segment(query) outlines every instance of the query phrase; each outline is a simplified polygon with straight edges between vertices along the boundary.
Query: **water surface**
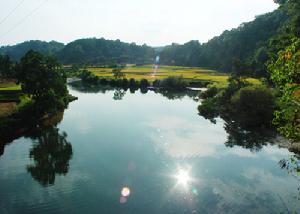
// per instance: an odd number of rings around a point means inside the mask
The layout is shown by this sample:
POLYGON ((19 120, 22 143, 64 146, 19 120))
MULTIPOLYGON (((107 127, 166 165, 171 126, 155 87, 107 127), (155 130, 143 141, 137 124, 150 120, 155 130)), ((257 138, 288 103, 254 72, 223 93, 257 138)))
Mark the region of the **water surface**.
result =
POLYGON ((144 94, 139 91, 133 93, 121 91, 83 92, 70 87, 70 92, 80 99, 70 104, 58 126, 48 128, 36 136, 20 138, 5 146, 4 154, 0 158, 0 214, 13 213, 290 213, 294 211, 300 212, 299 191, 299 177, 287 170, 281 168, 279 162, 284 159, 288 160, 294 155, 287 150, 274 145, 245 142, 248 146, 235 145, 234 136, 229 135, 224 128, 224 121, 218 119, 215 125, 197 114, 197 103, 189 96, 180 96, 180 99, 171 99, 179 96, 164 95, 150 91, 144 94))

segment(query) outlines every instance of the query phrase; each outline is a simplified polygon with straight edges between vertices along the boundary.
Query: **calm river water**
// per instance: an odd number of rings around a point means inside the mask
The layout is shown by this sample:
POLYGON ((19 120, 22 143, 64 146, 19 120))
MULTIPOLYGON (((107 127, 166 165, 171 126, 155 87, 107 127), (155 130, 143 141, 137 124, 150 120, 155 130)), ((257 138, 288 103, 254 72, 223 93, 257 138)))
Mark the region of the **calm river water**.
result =
POLYGON ((70 87, 70 93, 80 98, 70 104, 57 127, 49 127, 37 136, 17 139, 5 146, 4 152, 0 157, 0 213, 116 213, 120 214, 171 213, 283 213, 300 212, 300 202, 299 179, 292 169, 281 168, 280 161, 291 159, 294 155, 287 150, 274 145, 245 142, 245 146, 224 128, 225 122, 220 119, 214 124, 197 114, 197 103, 189 96, 181 96, 163 95, 150 91, 144 94, 139 91, 132 93, 120 90, 96 91, 80 91, 70 87))

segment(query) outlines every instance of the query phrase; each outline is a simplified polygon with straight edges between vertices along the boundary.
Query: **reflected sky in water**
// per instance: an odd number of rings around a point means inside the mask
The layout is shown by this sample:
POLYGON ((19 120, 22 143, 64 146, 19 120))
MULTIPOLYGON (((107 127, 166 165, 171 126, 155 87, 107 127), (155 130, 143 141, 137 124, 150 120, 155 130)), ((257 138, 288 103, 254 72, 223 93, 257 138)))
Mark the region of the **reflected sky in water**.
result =
MULTIPOLYGON (((143 94, 138 91, 133 94, 128 91, 119 96, 119 92, 111 91, 104 93, 83 93, 72 89, 71 94, 80 97, 78 101, 71 103, 57 129, 54 136, 59 139, 53 147, 41 146, 47 143, 28 138, 20 138, 5 147, 4 153, 0 158, 0 213, 83 213, 87 211, 91 213, 281 213, 300 212, 298 193, 299 181, 278 165, 279 161, 292 155, 285 149, 281 149, 274 145, 263 146, 261 150, 255 152, 237 145, 230 148, 225 145, 228 135, 224 129, 224 122, 220 120, 213 124, 197 115, 197 103, 191 98, 187 97, 171 100, 153 92, 143 94), (63 169, 68 168, 67 172, 54 171, 55 179, 45 185, 28 171, 28 166, 40 166, 45 159, 33 159, 31 151, 36 151, 37 158, 41 149, 44 158, 48 154, 56 164, 63 162, 63 169), (56 157, 52 154, 53 149, 61 151, 56 157)), ((50 172, 41 166, 39 172, 42 178, 50 172)))

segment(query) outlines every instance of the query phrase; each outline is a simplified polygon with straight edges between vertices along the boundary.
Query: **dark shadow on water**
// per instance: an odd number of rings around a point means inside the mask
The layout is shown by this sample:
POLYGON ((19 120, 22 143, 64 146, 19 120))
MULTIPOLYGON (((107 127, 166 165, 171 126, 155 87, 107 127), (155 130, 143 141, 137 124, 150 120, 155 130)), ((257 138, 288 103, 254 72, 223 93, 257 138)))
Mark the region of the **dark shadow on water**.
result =
POLYGON ((42 119, 36 119, 35 115, 31 115, 31 114, 27 115, 28 118, 23 119, 21 125, 20 123, 15 126, 12 123, 12 127, 8 127, 11 129, 5 133, 0 133, 0 156, 4 154, 4 152, 5 146, 9 144, 15 140, 22 137, 26 137, 29 138, 42 130, 48 127, 57 125, 62 121, 64 113, 64 111, 60 111, 46 118, 42 119))
POLYGON ((248 149, 253 152, 257 152, 261 150, 263 147, 269 143, 272 143, 272 138, 273 140, 276 136, 276 132, 274 130, 264 129, 263 128, 257 129, 246 129, 241 127, 240 124, 234 121, 227 120, 225 123, 224 128, 228 135, 227 139, 225 143, 226 146, 229 147, 239 146, 243 148, 248 149))
POLYGON ((146 94, 150 91, 154 91, 154 92, 163 96, 170 100, 181 99, 185 97, 186 96, 193 99, 197 100, 199 96, 199 91, 191 90, 187 89, 183 90, 168 90, 160 88, 136 87, 114 87, 109 85, 95 84, 86 83, 79 81, 77 81, 70 84, 69 84, 72 89, 83 93, 101 93, 105 94, 105 93, 110 91, 114 91, 113 99, 116 100, 122 100, 124 97, 128 89, 131 94, 135 94, 138 90, 142 94, 146 94))
POLYGON ((30 150, 30 157, 33 161, 33 163, 27 166, 27 170, 35 180, 37 180, 41 185, 46 186, 54 184, 56 175, 67 175, 69 168, 69 162, 71 159, 73 154, 72 147, 71 143, 67 141, 67 134, 64 132, 60 133, 58 127, 53 126, 41 131, 35 136, 30 137, 33 141, 33 146, 30 150))
POLYGON ((11 136, 5 136, 5 138, 1 138, 0 149, 0 156, 4 154, 4 150, 5 146, 11 143, 16 139, 23 137, 32 140, 33 146, 29 152, 29 156, 33 162, 27 166, 27 170, 35 180, 39 182, 43 186, 48 186, 54 184, 56 175, 67 175, 69 168, 69 162, 71 159, 73 154, 72 147, 71 143, 67 141, 67 134, 64 132, 60 133, 57 126, 63 119, 64 111, 57 113, 46 119, 37 121, 34 123, 23 124, 23 127, 20 127, 20 129, 15 131, 11 136))
POLYGON ((200 116, 210 121, 211 123, 216 124, 217 122, 217 118, 221 118, 224 122, 224 130, 228 133, 227 139, 225 143, 226 146, 231 148, 235 146, 238 146, 243 148, 248 149, 253 152, 257 152, 261 150, 265 145, 274 143, 274 141, 278 135, 275 129, 268 127, 254 127, 248 124, 248 121, 251 121, 251 118, 247 117, 242 117, 238 114, 234 114, 234 115, 229 112, 224 112, 220 113, 218 109, 214 109, 214 104, 210 104, 212 105, 211 111, 199 113, 199 117, 200 116))
POLYGON ((113 99, 116 100, 122 100, 126 93, 126 90, 118 88, 118 89, 115 90, 114 93, 113 99))

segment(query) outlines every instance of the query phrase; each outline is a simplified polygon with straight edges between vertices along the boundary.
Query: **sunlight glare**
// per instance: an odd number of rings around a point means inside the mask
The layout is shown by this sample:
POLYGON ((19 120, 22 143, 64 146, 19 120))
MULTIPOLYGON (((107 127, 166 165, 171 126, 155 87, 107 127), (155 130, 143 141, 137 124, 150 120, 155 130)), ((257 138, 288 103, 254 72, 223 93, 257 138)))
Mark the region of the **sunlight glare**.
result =
POLYGON ((185 187, 187 187, 188 184, 191 180, 191 178, 188 171, 187 170, 179 169, 178 173, 175 176, 176 180, 177 178, 177 183, 185 187))

